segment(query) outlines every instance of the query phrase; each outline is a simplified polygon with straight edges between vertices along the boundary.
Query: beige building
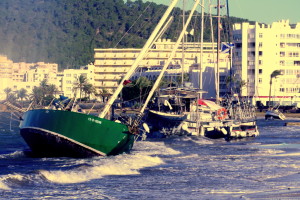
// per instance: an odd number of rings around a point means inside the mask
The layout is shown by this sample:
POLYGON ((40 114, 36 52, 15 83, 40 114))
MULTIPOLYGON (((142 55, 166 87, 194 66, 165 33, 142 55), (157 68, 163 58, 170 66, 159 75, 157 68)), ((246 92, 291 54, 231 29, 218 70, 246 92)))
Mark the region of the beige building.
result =
POLYGON ((4 100, 6 97, 5 91, 4 93, 5 88, 10 88, 13 93, 23 88, 27 90, 28 94, 30 94, 33 88, 40 85, 40 83, 43 79, 47 79, 49 83, 53 84, 58 85, 59 81, 57 78, 58 65, 53 63, 46 63, 42 62, 34 63, 24 63, 26 62, 15 63, 7 58, 7 57, 2 55, 0 58, 0 100, 4 100))
POLYGON ((0 55, 0 100, 2 100, 6 98, 6 93, 5 95, 4 89, 11 86, 12 72, 13 61, 9 60, 6 56, 0 55))
POLYGON ((79 69, 67 69, 62 72, 58 72, 58 65, 54 63, 46 63, 42 62, 32 63, 28 63, 22 62, 18 63, 14 63, 5 56, 0 56, 0 100, 6 100, 5 88, 10 88, 13 93, 23 88, 27 90, 27 94, 31 94, 34 87, 40 86, 40 84, 45 78, 49 84, 53 84, 58 88, 57 95, 62 94, 66 96, 71 98, 80 96, 78 89, 75 88, 78 83, 78 79, 80 75, 84 75, 87 79, 87 83, 94 85, 94 65, 90 64, 79 69))
MULTIPOLYGON (((216 64, 216 46, 211 43, 203 43, 203 68, 199 67, 200 59, 200 43, 196 43, 185 43, 183 56, 182 46, 179 47, 166 73, 167 76, 180 76, 182 72, 190 74, 190 79, 194 86, 195 87, 199 87, 200 68, 201 70, 203 79, 202 83, 203 85, 203 89, 209 92, 207 95, 208 98, 215 98, 215 93, 214 76, 216 64)), ((142 49, 135 49, 129 48, 127 49, 95 49, 95 64, 95 87, 99 90, 106 90, 112 92, 115 90, 123 76, 129 69, 139 54, 142 49)), ((132 79, 136 79, 140 76, 145 76, 152 80, 156 79, 164 64, 169 57, 174 47, 175 43, 165 39, 159 41, 154 44, 154 48, 149 51, 144 60, 139 63, 139 68, 133 76, 132 79)), ((220 73, 221 77, 227 76, 229 69, 227 54, 221 54, 220 64, 220 73)), ((224 78, 221 78, 221 92, 225 92, 226 90, 224 78)))
POLYGON ((236 48, 234 54, 234 64, 235 73, 240 79, 244 80, 247 84, 242 90, 242 95, 253 97, 253 103, 259 101, 266 105, 269 100, 270 76, 274 70, 280 70, 282 75, 272 81, 271 95, 277 103, 289 105, 295 103, 300 102, 300 92, 299 88, 300 84, 300 23, 293 25, 289 24, 289 20, 282 20, 277 22, 273 22, 272 25, 268 25, 256 23, 252 25, 248 23, 235 24, 233 28, 233 35, 236 48))

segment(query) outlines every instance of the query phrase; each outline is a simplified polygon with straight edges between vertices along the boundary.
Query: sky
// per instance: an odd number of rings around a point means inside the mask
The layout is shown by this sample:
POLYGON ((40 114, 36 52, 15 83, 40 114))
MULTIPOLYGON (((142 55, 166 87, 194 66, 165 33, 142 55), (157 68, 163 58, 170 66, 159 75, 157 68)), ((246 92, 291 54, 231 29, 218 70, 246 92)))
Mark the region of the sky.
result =
MULTIPOLYGON (((248 19, 251 21, 256 21, 262 23, 271 24, 274 22, 284 19, 285 20, 289 19, 290 23, 294 24, 300 21, 300 14, 299 10, 300 6, 300 0, 229 0, 229 15, 231 16, 243 18, 248 19)), ((159 4, 164 4, 169 5, 172 0, 143 0, 145 3, 146 1, 153 2, 159 4)), ((217 0, 211 0, 213 4, 217 4, 217 0)), ((222 4, 226 4, 226 0, 220 0, 222 4)), ((186 0, 186 2, 194 2, 194 0, 186 0)), ((182 0, 178 0, 179 4, 182 5, 182 0)), ((207 0, 205 0, 205 2, 210 2, 207 0)), ((225 15, 225 9, 224 12, 225 15)))

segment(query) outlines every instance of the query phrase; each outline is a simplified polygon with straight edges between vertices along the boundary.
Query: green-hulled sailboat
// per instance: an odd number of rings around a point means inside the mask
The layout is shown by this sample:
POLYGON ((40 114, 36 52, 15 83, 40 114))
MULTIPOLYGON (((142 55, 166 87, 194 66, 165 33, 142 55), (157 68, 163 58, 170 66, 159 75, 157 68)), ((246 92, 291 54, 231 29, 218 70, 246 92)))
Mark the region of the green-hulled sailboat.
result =
POLYGON ((99 155, 103 156, 110 155, 115 155, 124 152, 130 151, 133 145, 134 139, 134 133, 131 133, 126 125, 95 116, 74 112, 61 110, 35 109, 26 112, 23 116, 20 126, 20 133, 34 154, 39 156, 59 156, 82 157, 89 157, 99 155))
MULTIPOLYGON (((163 30, 168 24, 167 19, 176 4, 178 0, 173 0, 158 24, 147 41, 140 53, 114 93, 110 98, 99 116, 94 116, 82 113, 64 110, 46 109, 35 109, 26 111, 22 117, 20 125, 20 133, 35 155, 46 156, 61 156, 82 157, 114 155, 130 151, 134 143, 135 137, 138 133, 139 122, 147 104, 145 103, 137 118, 130 123, 126 121, 122 123, 105 119, 112 105, 122 90, 124 82, 130 79, 130 78, 137 68, 139 63, 144 57, 153 44, 160 36, 163 30)), ((149 96, 147 102, 151 99, 149 96)), ((158 78, 157 82, 161 81, 158 78)))

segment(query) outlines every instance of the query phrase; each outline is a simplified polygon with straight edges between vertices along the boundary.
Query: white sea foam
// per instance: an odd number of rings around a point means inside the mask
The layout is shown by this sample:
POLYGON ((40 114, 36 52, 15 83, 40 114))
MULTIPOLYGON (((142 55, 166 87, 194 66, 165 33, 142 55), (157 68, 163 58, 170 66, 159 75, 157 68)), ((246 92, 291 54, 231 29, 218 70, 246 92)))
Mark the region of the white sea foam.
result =
POLYGON ((298 156, 296 157, 300 156, 300 153, 299 152, 295 152, 293 153, 282 153, 274 155, 275 156, 280 157, 284 156, 282 157, 291 156, 298 156))
POLYGON ((12 180, 22 181, 23 180, 23 176, 19 174, 9 174, 5 176, 2 176, 0 179, 0 189, 5 190, 11 190, 11 188, 4 182, 8 181, 12 182, 12 180))
POLYGON ((192 141, 198 144, 204 145, 205 144, 214 144, 214 142, 212 140, 204 138, 200 138, 196 140, 194 140, 192 141))
POLYGON ((1 154, 0 157, 1 159, 6 158, 14 158, 23 157, 24 155, 25 154, 21 151, 17 151, 7 154, 1 154))
POLYGON ((52 171, 41 170, 40 173, 48 180, 52 182, 61 183, 74 183, 85 182, 93 179, 97 179, 102 177, 106 175, 128 175, 139 174, 138 170, 145 167, 149 167, 158 165, 164 163, 161 159, 157 157, 144 156, 140 155, 121 155, 117 156, 112 159, 106 159, 108 160, 103 159, 104 162, 98 162, 96 166, 86 167, 82 167, 75 169, 64 171, 60 170, 52 171), (127 157, 125 159, 121 157, 127 157))
POLYGON ((158 142, 150 141, 152 142, 147 141, 143 141, 141 142, 137 142, 134 147, 134 150, 136 150, 145 155, 174 155, 182 153, 179 151, 177 151, 171 148, 166 147, 164 143, 162 142, 158 142))
POLYGON ((91 166, 80 167, 75 169, 63 171, 63 170, 48 171, 46 170, 40 170, 40 174, 48 180, 52 182, 64 184, 71 183, 76 183, 85 182, 93 179, 97 179, 107 175, 132 175, 139 174, 139 170, 146 167, 150 167, 157 166, 164 163, 162 159, 154 155, 159 154, 177 154, 178 152, 172 149, 166 147, 161 143, 150 143, 142 142, 145 144, 143 148, 140 143, 135 146, 139 149, 137 154, 124 154, 112 157, 109 157, 102 159, 95 158, 91 166))
POLYGON ((0 190, 11 190, 11 188, 5 184, 1 179, 0 181, 0 190))
POLYGON ((259 152, 260 155, 275 155, 280 153, 284 153, 284 151, 283 150, 273 149, 261 149, 259 152))

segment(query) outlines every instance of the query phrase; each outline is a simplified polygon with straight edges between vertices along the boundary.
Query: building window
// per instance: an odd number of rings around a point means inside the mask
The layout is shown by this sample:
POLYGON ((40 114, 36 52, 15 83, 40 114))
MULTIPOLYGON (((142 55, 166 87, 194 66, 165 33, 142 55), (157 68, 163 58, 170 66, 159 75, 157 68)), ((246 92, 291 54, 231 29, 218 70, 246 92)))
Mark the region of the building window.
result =
POLYGON ((255 42, 251 42, 250 44, 249 42, 249 47, 251 48, 255 48, 255 42))
POLYGON ((300 66, 300 61, 294 61, 294 65, 296 66, 300 66))
POLYGON ((237 49, 242 47, 242 43, 236 43, 235 45, 237 49))
POLYGON ((262 42, 259 42, 259 47, 262 47, 263 46, 262 42))
POLYGON ((259 82, 261 85, 262 81, 262 78, 259 78, 259 82))
POLYGON ((258 61, 259 65, 262 65, 264 63, 262 62, 264 61, 260 60, 258 61))
POLYGON ((259 69, 259 74, 262 74, 263 70, 261 69, 259 69))
POLYGON ((259 56, 262 56, 263 54, 263 52, 261 51, 259 51, 259 56))
POLYGON ((248 69, 248 75, 254 75, 255 73, 255 69, 248 69))
POLYGON ((248 51, 248 56, 255 56, 255 51, 250 51, 249 53, 248 51))
POLYGON ((259 38, 263 38, 263 33, 259 33, 259 38))

